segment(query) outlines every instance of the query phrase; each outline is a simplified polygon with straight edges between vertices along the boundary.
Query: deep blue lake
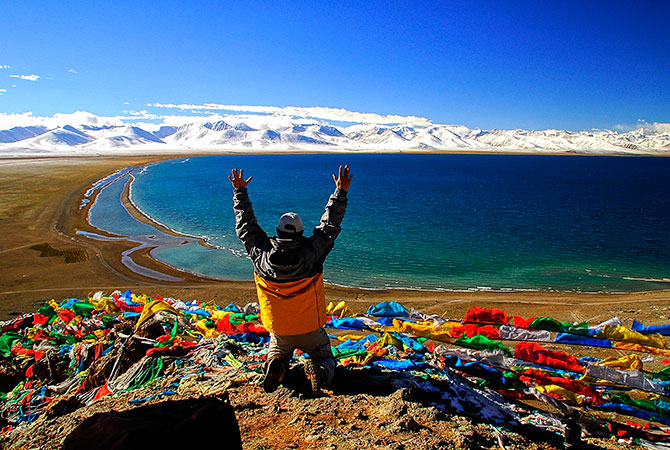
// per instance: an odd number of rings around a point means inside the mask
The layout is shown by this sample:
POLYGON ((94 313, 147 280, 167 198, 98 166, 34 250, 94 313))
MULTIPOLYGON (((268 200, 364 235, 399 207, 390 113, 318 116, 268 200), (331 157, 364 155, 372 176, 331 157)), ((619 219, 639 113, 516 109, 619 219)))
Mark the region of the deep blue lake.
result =
MULTIPOLYGON (((260 224, 271 235, 281 214, 290 210, 302 216, 307 235, 318 222, 334 184, 331 176, 340 164, 348 164, 354 174, 343 231, 325 265, 324 278, 334 284, 371 288, 560 290, 565 291, 628 291, 670 288, 670 158, 581 156, 412 154, 322 154, 318 155, 234 155, 185 158, 156 163, 136 172, 131 198, 147 215, 181 233, 207 237, 219 250, 193 245, 170 246, 153 251, 158 259, 194 272, 227 279, 252 280, 252 268, 235 233, 231 186, 227 176, 233 167, 243 168, 246 176, 254 176, 248 190, 260 224)), ((121 184, 110 186, 91 211, 91 222, 98 227, 126 235, 151 234, 117 210, 121 184)))

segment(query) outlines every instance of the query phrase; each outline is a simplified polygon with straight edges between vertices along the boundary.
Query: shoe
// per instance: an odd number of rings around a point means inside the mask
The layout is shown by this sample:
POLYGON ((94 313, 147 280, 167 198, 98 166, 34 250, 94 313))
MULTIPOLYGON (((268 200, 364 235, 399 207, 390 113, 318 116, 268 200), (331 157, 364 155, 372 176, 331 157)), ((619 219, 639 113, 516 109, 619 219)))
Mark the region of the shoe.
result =
POLYGON ((319 397, 321 393, 320 385, 323 384, 323 376, 320 370, 314 363, 311 359, 306 359, 303 365, 304 374, 307 380, 307 394, 313 397, 319 397))
POLYGON ((286 373, 287 366, 284 360, 280 358, 273 358, 268 364, 263 383, 263 388, 266 393, 270 393, 276 391, 280 384, 283 380, 286 373))

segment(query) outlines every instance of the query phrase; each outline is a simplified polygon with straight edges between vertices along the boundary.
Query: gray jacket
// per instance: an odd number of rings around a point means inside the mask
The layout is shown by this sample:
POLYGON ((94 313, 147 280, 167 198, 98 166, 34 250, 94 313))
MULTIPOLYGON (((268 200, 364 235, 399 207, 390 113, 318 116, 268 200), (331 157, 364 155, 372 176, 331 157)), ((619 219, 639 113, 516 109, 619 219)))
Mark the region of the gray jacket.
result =
POLYGON ((304 237, 296 241, 278 241, 276 237, 269 237, 258 224, 246 188, 236 188, 233 194, 234 209, 236 218, 236 233, 243 243, 254 265, 254 271, 262 278, 278 282, 285 282, 298 280, 306 277, 310 277, 323 272, 323 264, 341 230, 340 226, 345 213, 347 202, 347 191, 337 188, 329 198, 319 224, 314 228, 313 235, 308 238, 304 237))

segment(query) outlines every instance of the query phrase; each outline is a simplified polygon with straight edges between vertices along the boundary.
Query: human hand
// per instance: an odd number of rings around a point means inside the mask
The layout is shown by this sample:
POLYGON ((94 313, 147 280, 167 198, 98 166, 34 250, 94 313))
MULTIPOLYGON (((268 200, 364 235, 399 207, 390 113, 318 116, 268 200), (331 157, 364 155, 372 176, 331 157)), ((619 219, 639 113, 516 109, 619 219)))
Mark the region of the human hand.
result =
POLYGON ((249 178, 245 180, 243 174, 243 170, 239 169, 235 168, 236 169, 232 169, 232 176, 228 176, 228 177, 232 184, 234 188, 240 188, 245 187, 249 184, 253 177, 249 177, 249 178))
POLYGON ((349 189, 353 175, 352 173, 350 176, 350 170, 348 165, 344 165, 344 171, 342 166, 339 166, 339 174, 337 178, 334 173, 332 176, 337 188, 339 188, 345 191, 349 189))

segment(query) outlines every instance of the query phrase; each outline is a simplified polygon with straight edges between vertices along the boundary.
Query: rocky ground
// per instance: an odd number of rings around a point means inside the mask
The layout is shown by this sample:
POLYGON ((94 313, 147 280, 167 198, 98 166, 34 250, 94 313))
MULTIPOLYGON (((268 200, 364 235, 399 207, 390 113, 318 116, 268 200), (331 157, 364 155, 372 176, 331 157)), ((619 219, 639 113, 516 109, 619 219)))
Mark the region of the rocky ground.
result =
MULTIPOLYGON (((514 430, 496 427, 478 420, 476 410, 471 417, 444 412, 433 406, 426 406, 429 400, 419 397, 410 389, 397 389, 377 383, 364 383, 364 376, 351 380, 351 385, 340 384, 335 391, 324 391, 322 396, 315 398, 304 396, 296 384, 300 382, 299 375, 295 374, 293 384, 269 394, 262 391, 260 374, 250 372, 234 371, 184 375, 184 371, 176 370, 140 389, 106 397, 87 406, 80 407, 73 398, 52 402, 45 414, 27 427, 4 436, 1 448, 11 450, 30 448, 60 450, 67 436, 86 419, 97 413, 126 410, 144 405, 175 401, 179 399, 221 396, 228 397, 237 418, 244 450, 321 448, 326 449, 354 449, 367 448, 390 449, 564 449, 563 430, 555 429, 548 432, 532 427, 514 430), (131 403, 166 391, 172 385, 174 395, 159 395, 147 401, 131 403)), ((585 438, 582 447, 594 449, 629 449, 631 444, 608 437, 585 438)), ((217 430, 211 430, 213 442, 225 442, 226 436, 217 435, 217 430)))

